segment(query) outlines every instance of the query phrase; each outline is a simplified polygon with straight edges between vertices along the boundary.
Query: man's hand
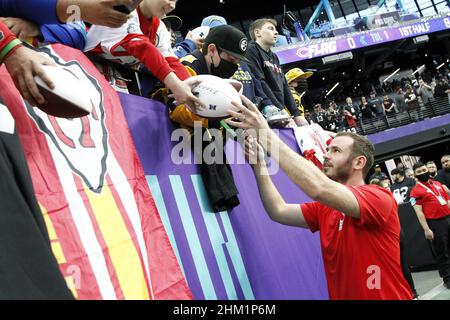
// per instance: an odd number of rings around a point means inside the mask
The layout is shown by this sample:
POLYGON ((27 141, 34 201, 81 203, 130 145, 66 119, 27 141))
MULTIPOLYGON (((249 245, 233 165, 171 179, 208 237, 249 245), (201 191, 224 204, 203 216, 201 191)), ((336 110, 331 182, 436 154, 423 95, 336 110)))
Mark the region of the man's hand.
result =
POLYGON ((307 126, 309 125, 308 121, 303 117, 301 116, 297 116, 293 118, 294 121, 297 126, 307 126))
POLYGON ((46 75, 41 65, 55 65, 52 61, 38 53, 26 47, 19 47, 12 55, 7 58, 4 62, 16 86, 25 100, 27 100, 31 105, 35 106, 45 104, 46 102, 44 98, 39 91, 34 79, 35 75, 39 76, 52 90, 55 86, 46 75))
POLYGON ((424 233, 425 233, 425 238, 428 240, 434 240, 434 234, 432 230, 430 229, 426 229, 424 233))
POLYGON ((58 18, 63 22, 67 21, 72 22, 76 20, 83 20, 92 24, 105 26, 113 28, 117 28, 123 25, 128 19, 129 15, 116 10, 114 7, 124 5, 133 5, 133 0, 58 0, 56 8, 58 18), (70 6, 78 6, 82 17, 77 17, 71 16, 77 12, 72 12, 70 6))
POLYGON ((255 166, 255 165, 260 166, 265 166, 267 165, 265 159, 266 158, 264 150, 260 144, 257 141, 256 137, 255 137, 251 134, 249 134, 246 130, 245 133, 246 134, 245 141, 245 145, 243 146, 245 157, 245 158, 250 165, 255 166))
POLYGON ((40 35, 40 31, 39 27, 35 24, 29 21, 20 18, 8 17, 6 18, 0 18, 0 19, 11 31, 18 38, 22 41, 26 41, 29 37, 36 37, 40 35))
POLYGON ((255 105, 247 98, 241 94, 241 99, 244 105, 238 103, 232 102, 233 106, 234 106, 240 111, 238 112, 230 110, 229 109, 228 114, 233 117, 225 120, 229 125, 239 128, 247 130, 248 129, 254 129, 258 131, 262 129, 271 130, 266 120, 255 105), (240 122, 234 120, 231 118, 239 119, 240 122))
POLYGON ((197 48, 197 49, 201 49, 204 43, 205 39, 197 35, 193 35, 191 31, 189 31, 186 36, 185 39, 187 39, 193 41, 197 48))

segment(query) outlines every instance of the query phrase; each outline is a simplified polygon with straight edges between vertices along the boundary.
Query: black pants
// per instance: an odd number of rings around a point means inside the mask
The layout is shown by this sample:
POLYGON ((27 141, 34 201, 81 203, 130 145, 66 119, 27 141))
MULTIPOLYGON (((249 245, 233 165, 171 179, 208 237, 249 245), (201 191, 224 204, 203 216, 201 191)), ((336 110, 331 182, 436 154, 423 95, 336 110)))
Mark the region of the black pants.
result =
POLYGON ((410 287, 411 291, 414 293, 416 293, 415 285, 411 274, 409 266, 406 259, 404 247, 405 245, 405 237, 402 229, 400 232, 400 256, 402 271, 404 277, 410 287))
POLYGON ((438 266, 439 274, 445 282, 450 280, 450 236, 449 238, 450 230, 450 217, 439 219, 427 219, 428 225, 434 234, 434 239, 432 242, 432 247, 435 258, 438 266))
POLYGON ((0 299, 73 299, 73 295, 67 287, 56 260, 52 252, 46 228, 41 211, 35 198, 34 191, 20 141, 16 132, 12 134, 0 131, 0 299))

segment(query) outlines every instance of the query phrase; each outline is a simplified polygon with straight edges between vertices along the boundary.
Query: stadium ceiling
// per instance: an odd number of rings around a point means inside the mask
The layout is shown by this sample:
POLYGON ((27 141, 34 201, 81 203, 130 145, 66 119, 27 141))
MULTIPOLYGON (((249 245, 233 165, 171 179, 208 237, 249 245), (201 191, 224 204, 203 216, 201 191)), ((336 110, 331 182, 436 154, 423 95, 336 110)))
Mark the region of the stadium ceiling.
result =
POLYGON ((285 0, 281 1, 277 0, 267 0, 265 1, 257 0, 178 0, 177 7, 171 14, 175 14, 182 18, 183 22, 183 29, 188 28, 194 28, 200 25, 203 18, 210 15, 219 15, 225 17, 229 23, 237 20, 254 19, 267 16, 274 16, 283 13, 283 4, 287 5, 287 9, 292 11, 311 6, 315 6, 321 1, 317 0, 285 0))

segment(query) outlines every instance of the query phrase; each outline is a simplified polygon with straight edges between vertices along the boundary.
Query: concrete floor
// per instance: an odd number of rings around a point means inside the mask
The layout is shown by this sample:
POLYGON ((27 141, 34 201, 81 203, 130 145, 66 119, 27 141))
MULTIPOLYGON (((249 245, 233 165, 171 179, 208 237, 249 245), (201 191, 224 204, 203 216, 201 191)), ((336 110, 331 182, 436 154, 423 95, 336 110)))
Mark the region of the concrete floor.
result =
POLYGON ((450 290, 446 289, 443 285, 442 279, 440 278, 437 270, 430 271, 414 272, 412 274, 414 281, 416 289, 420 296, 420 300, 450 300, 450 290))

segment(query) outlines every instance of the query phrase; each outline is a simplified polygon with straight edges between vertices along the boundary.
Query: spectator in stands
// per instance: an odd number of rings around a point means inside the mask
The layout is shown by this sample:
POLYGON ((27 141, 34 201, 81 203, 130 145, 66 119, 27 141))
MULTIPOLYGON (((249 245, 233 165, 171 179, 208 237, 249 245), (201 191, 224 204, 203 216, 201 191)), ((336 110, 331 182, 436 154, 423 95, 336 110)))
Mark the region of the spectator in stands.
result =
POLYGON ((372 179, 369 183, 370 184, 372 184, 380 186, 380 187, 390 191, 390 187, 389 183, 385 180, 381 181, 380 180, 375 178, 376 179, 372 179))
MULTIPOLYGON (((242 82, 243 88, 243 95, 245 96, 257 105, 262 110, 267 106, 273 104, 265 94, 262 88, 261 84, 253 74, 247 63, 242 58, 238 64, 237 70, 230 78, 242 82)), ((205 39, 208 35, 210 29, 227 24, 226 19, 220 16, 213 15, 207 17, 202 20, 202 25, 194 30, 190 31, 192 39, 197 39, 197 44, 203 46, 205 39)), ((201 47, 197 49, 201 51, 201 47)), ((219 75, 219 77, 223 77, 223 75, 219 75)))
POLYGON ((318 103, 314 105, 313 111, 310 116, 310 119, 312 123, 316 123, 320 125, 322 128, 326 130, 327 126, 327 118, 326 113, 322 108, 320 103, 318 103))
POLYGON ((215 15, 211 15, 204 18, 201 23, 201 26, 212 28, 213 28, 217 26, 227 24, 227 22, 225 18, 221 16, 215 15))
POLYGON ((424 163, 418 162, 413 167, 414 172, 417 179, 417 184, 413 189, 411 193, 411 203, 417 215, 419 221, 424 231, 426 240, 432 240, 433 247, 438 268, 439 274, 443 280, 445 288, 450 289, 450 203, 450 197, 445 191, 443 186, 440 182, 432 180, 429 175, 428 169, 424 163))
POLYGON ((430 161, 426 163, 426 165, 428 169, 430 176, 430 178, 435 179, 437 175, 437 167, 434 161, 430 161))
POLYGON ((175 15, 166 15, 168 16, 164 16, 161 20, 165 25, 167 29, 170 34, 170 38, 171 46, 174 47, 176 43, 176 39, 177 39, 175 32, 179 30, 182 26, 182 22, 181 18, 175 15))
POLYGON ((404 112, 408 107, 405 101, 405 94, 401 86, 400 86, 396 88, 395 93, 394 102, 397 107, 399 113, 400 112, 404 112))
POLYGON ((376 164, 374 168, 375 172, 370 176, 369 181, 374 180, 372 179, 377 179, 381 181, 388 179, 388 177, 383 171, 382 173, 381 166, 378 164, 376 164))
MULTIPOLYGON (((394 169, 390 172, 394 180, 394 184, 388 188, 392 191, 392 192, 398 204, 406 203, 410 201, 410 193, 415 184, 415 180, 404 176, 404 170, 394 169)), ((412 279, 410 268, 407 262, 405 254, 405 236, 403 231, 401 228, 400 233, 400 256, 403 276, 408 283, 413 294, 413 299, 418 299, 419 295, 416 290, 413 278, 412 279)), ((379 182, 379 185, 383 187, 385 183, 379 182)), ((373 181, 379 181, 378 179, 374 179, 373 181)))
POLYGON ((189 78, 189 74, 173 52, 170 43, 170 35, 165 26, 160 19, 176 8, 176 0, 144 0, 131 15, 126 24, 119 28, 111 28, 94 25, 89 29, 85 51, 100 55, 104 58, 129 66, 137 66, 141 63, 172 92, 176 101, 181 104, 186 103, 193 108, 201 104, 200 100, 192 94, 191 89, 197 82, 189 78))
POLYGON ((188 32, 185 38, 182 42, 177 44, 173 47, 174 51, 178 58, 182 58, 196 50, 200 50, 202 47, 205 39, 209 31, 209 27, 199 27, 189 31, 188 32))
POLYGON ((39 25, 51 23, 58 24, 62 22, 72 22, 80 19, 93 24, 107 26, 113 28, 117 28, 123 25, 130 16, 117 10, 113 7, 118 7, 132 4, 133 0, 79 0, 75 2, 64 0, 30 0, 26 1, 8 0, 2 0, 0 3, 0 16, 7 17, 17 17, 29 20, 39 25), (75 12, 69 7, 75 4, 80 8, 81 17, 77 17, 75 12))
POLYGON ((396 110, 395 109, 395 105, 391 99, 386 95, 384 96, 383 97, 383 101, 382 106, 386 115, 390 115, 395 114, 396 110))
POLYGON ((249 32, 253 41, 249 45, 246 56, 250 61, 250 67, 257 80, 261 83, 263 91, 273 104, 273 106, 267 106, 261 111, 268 121, 272 118, 279 119, 288 114, 284 109, 287 108, 293 118, 294 125, 303 125, 304 121, 291 93, 285 77, 278 57, 271 50, 275 44, 278 33, 276 29, 277 23, 274 19, 258 19, 251 24, 249 32))
POLYGON ((406 170, 406 169, 403 163, 401 161, 397 163, 396 168, 399 170, 406 170))
POLYGON ((326 111, 326 126, 325 130, 329 131, 336 132, 337 124, 337 118, 336 111, 331 103, 330 103, 326 111))
POLYGON ((350 113, 356 117, 356 120, 359 120, 361 117, 361 111, 358 105, 354 104, 352 99, 351 97, 347 97, 346 100, 346 105, 344 106, 344 110, 345 109, 350 112, 350 113))
POLYGON ((407 105, 407 109, 408 111, 417 110, 419 107, 419 102, 415 93, 411 85, 407 84, 406 87, 406 91, 404 94, 404 98, 405 102, 407 105))
POLYGON ((346 105, 341 109, 341 110, 344 121, 343 124, 345 125, 343 126, 344 130, 348 130, 356 127, 356 121, 357 119, 355 114, 351 112, 352 107, 351 109, 350 106, 346 105))
POLYGON ((435 97, 447 97, 447 96, 450 92, 450 87, 448 83, 448 80, 444 77, 440 76, 437 80, 437 82, 434 93, 435 93, 435 97))
POLYGON ((398 204, 410 202, 410 194, 412 189, 416 184, 415 179, 409 178, 405 176, 404 170, 400 170, 396 168, 391 171, 391 175, 393 179, 394 183, 390 188, 398 204))
MULTIPOLYGON (((307 79, 314 74, 311 72, 305 72, 299 68, 294 68, 289 70, 285 75, 288 85, 297 107, 300 111, 302 117, 304 118, 304 107, 302 103, 302 97, 307 93, 308 87, 308 83, 307 79)), ((307 125, 306 120, 305 121, 304 125, 307 125)))
POLYGON ((376 97, 376 92, 374 91, 373 90, 370 94, 370 98, 368 102, 369 106, 370 107, 372 112, 374 113, 376 117, 380 117, 384 115, 384 111, 382 106, 382 102, 380 98, 376 97))
POLYGON ((23 41, 29 41, 34 44, 61 43, 68 46, 82 50, 84 49, 86 37, 86 27, 82 21, 69 24, 48 24, 38 25, 28 20, 14 17, 9 17, 7 18, 0 18, 16 36, 23 41))
POLYGON ((359 108, 360 108, 363 120, 368 120, 373 118, 374 116, 374 114, 371 109, 368 103, 367 102, 366 97, 362 96, 361 99, 361 103, 359 108))
POLYGON ((405 177, 414 179, 415 178, 414 171, 410 168, 406 168, 405 171, 405 177))
MULTIPOLYGON (((211 206, 214 212, 218 212, 230 209, 239 205, 238 192, 236 188, 230 166, 226 162, 223 149, 216 140, 217 135, 212 136, 211 132, 217 132, 222 139, 224 136, 220 130, 223 126, 223 122, 216 120, 199 117, 189 110, 185 104, 171 106, 170 119, 180 124, 184 127, 190 128, 194 127, 194 121, 201 121, 202 125, 202 137, 209 136, 210 140, 203 139, 201 149, 194 149, 197 155, 198 159, 203 159, 204 149, 214 147, 216 151, 216 158, 209 162, 201 161, 201 174, 204 181, 211 206)), ((183 64, 192 76, 204 74, 211 74, 222 78, 227 79, 234 75, 238 69, 238 65, 242 60, 246 61, 245 54, 247 39, 244 33, 230 25, 219 25, 210 30, 205 40, 202 51, 197 50, 181 59, 183 64)), ((201 147, 194 144, 194 147, 201 147)))
POLYGON ((435 180, 439 181, 441 183, 447 187, 449 190, 450 188, 450 155, 445 155, 441 157, 441 161, 442 169, 438 171, 438 173, 435 180))
POLYGON ((425 106, 428 106, 434 99, 434 92, 433 88, 422 79, 419 79, 418 83, 419 85, 419 87, 417 91, 419 96, 422 98, 422 101, 425 106))
POLYGON ((225 18, 220 16, 214 15, 210 15, 202 20, 201 26, 198 27, 192 30, 189 30, 186 36, 184 41, 174 47, 175 53, 180 59, 196 50, 200 50, 203 46, 204 41, 209 32, 210 28, 221 25, 228 24, 225 18))
POLYGON ((35 106, 44 104, 46 102, 39 90, 34 80, 34 75, 40 76, 51 89, 55 86, 50 79, 46 76, 44 71, 41 66, 44 65, 53 65, 53 62, 34 51, 23 46, 22 47, 21 41, 15 38, 15 37, 4 24, 0 20, 0 63, 4 63, 14 82, 19 91, 22 95, 31 105, 35 106))

